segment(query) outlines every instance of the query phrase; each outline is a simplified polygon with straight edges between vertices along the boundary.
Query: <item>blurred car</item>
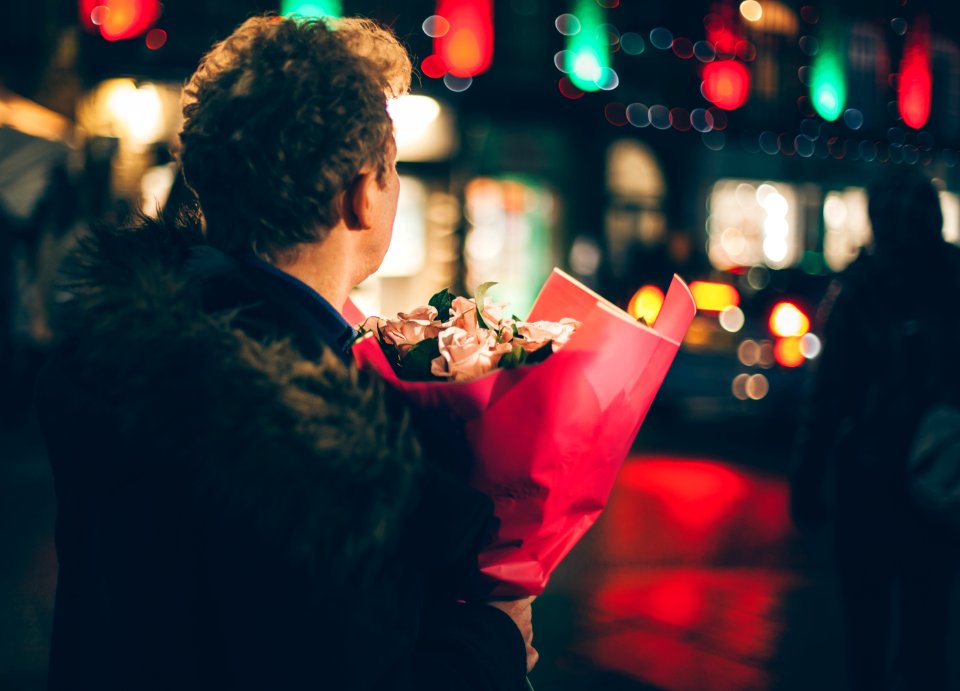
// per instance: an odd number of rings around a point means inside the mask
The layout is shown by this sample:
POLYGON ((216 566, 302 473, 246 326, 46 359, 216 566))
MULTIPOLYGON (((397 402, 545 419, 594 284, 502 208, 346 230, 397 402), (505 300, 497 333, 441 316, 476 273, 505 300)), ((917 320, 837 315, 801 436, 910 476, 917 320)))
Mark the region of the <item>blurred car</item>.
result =
MULTIPOLYGON (((817 311, 830 283, 830 276, 809 274, 798 269, 771 270, 761 266, 740 272, 725 272, 689 284, 698 306, 698 313, 654 404, 658 411, 694 418, 710 418, 739 415, 786 419, 796 416, 802 401, 805 382, 821 349, 822 320, 817 311)), ((651 322, 663 294, 658 286, 642 286, 628 305, 628 311, 651 322)))

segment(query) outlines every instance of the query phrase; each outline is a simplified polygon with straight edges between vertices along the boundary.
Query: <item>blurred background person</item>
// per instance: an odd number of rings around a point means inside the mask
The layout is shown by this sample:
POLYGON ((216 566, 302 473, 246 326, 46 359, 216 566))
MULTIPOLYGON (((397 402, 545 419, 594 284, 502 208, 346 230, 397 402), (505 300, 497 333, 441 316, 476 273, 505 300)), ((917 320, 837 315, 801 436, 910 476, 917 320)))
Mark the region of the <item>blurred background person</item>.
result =
POLYGON ((942 240, 943 220, 937 190, 925 175, 912 169, 892 169, 881 174, 869 189, 869 211, 874 240, 871 248, 839 275, 828 297, 824 349, 814 378, 805 421, 799 436, 791 509, 798 525, 809 526, 827 518, 822 484, 829 467, 835 475, 835 551, 844 605, 851 688, 865 691, 891 688, 937 690, 948 688, 947 628, 950 602, 960 560, 960 534, 924 515, 908 497, 906 462, 921 417, 933 404, 960 391, 960 364, 956 355, 960 329, 951 307, 960 291, 960 250, 942 240))

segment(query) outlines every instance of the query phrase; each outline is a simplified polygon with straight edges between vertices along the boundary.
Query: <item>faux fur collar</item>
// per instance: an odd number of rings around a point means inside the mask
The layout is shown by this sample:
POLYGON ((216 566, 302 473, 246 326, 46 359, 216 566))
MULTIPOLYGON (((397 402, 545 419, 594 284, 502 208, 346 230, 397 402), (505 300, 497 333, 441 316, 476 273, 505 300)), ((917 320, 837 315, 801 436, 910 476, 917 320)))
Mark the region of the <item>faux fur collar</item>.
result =
POLYGON ((185 268, 193 249, 204 242, 197 221, 183 218, 176 222, 145 221, 134 229, 97 231, 84 240, 70 272, 72 298, 66 309, 55 392, 40 392, 40 398, 77 402, 71 415, 97 417, 74 423, 104 426, 118 446, 104 458, 94 458, 82 445, 53 462, 60 477, 82 477, 90 473, 128 474, 160 463, 162 471, 185 472, 205 507, 254 521, 263 535, 286 544, 292 560, 340 566, 340 578, 354 577, 358 568, 376 567, 376 559, 397 539, 396 528, 413 504, 422 459, 404 408, 390 401, 379 381, 373 381, 326 350, 319 361, 306 361, 288 342, 260 343, 235 326, 233 315, 209 315, 201 308, 201 286, 185 268))

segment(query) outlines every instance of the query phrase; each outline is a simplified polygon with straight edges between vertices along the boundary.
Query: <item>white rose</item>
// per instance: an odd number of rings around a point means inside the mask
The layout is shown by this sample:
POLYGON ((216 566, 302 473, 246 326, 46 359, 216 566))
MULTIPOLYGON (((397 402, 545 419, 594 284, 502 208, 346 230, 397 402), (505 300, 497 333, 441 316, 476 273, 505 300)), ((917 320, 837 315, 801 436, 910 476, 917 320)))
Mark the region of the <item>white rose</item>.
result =
POLYGON ((460 327, 452 326, 441 331, 438 337, 439 356, 431 362, 431 372, 436 376, 447 377, 454 381, 465 381, 479 377, 495 368, 503 354, 512 350, 508 343, 498 343, 496 334, 488 330, 480 329, 470 332, 460 327))
POLYGON ((552 347, 554 352, 560 349, 569 339, 576 329, 582 326, 580 322, 570 318, 564 318, 557 322, 542 321, 532 322, 521 322, 517 323, 519 334, 522 339, 521 345, 526 351, 531 352, 543 347, 547 341, 552 341, 552 347))
POLYGON ((425 339, 437 337, 442 327, 437 318, 437 309, 431 306, 421 306, 408 313, 398 313, 398 319, 389 319, 382 322, 380 328, 383 340, 396 346, 401 355, 406 353, 412 347, 425 339))

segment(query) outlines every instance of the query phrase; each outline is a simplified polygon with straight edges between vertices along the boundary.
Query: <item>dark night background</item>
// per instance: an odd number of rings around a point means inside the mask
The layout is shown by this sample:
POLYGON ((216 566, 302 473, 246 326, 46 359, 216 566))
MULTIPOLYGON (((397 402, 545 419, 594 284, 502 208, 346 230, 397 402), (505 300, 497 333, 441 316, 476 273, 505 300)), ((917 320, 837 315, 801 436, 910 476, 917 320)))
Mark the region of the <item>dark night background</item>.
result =
MULTIPOLYGON (((614 40, 612 63, 620 79, 618 88, 566 98, 553 57, 565 44, 554 23, 574 2, 496 0, 493 65, 463 92, 453 92, 441 80, 415 74, 412 92, 435 97, 455 114, 458 148, 438 161, 400 162, 400 172, 453 201, 451 278, 458 287, 468 286, 470 181, 513 176, 550 191, 554 212, 540 260, 563 267, 625 308, 641 284, 665 285, 671 274, 737 286, 747 325, 735 338, 709 313, 696 323, 634 447, 604 515, 559 571, 535 609, 535 633, 542 660, 531 677, 536 689, 829 690, 845 688, 840 607, 827 532, 798 536, 787 520, 786 477, 803 384, 810 367, 745 361, 740 337, 772 349, 765 318, 775 301, 791 299, 807 311, 814 334, 822 328, 815 309, 832 275, 824 261, 826 193, 866 186, 882 165, 920 165, 946 193, 960 192, 960 5, 942 0, 866 0, 832 3, 760 2, 792 18, 794 29, 743 31, 755 50, 750 100, 726 115, 725 129, 702 133, 693 128, 635 126, 626 118, 630 104, 695 110, 711 106, 701 94, 700 62, 654 46, 649 34, 660 26, 693 43, 705 39, 704 18, 724 3, 640 0, 605 1, 606 20, 620 36, 632 31, 646 39, 644 52, 629 56, 614 40), (717 266, 708 256, 706 227, 714 184, 727 180, 781 183, 797 191, 798 257, 790 266, 753 269, 717 266), (849 38, 875 36, 878 43, 848 52, 848 106, 860 109, 864 125, 823 121, 813 113, 799 71, 813 60, 800 41, 832 29, 849 38), (896 73, 905 40, 893 28, 899 18, 909 26, 928 15, 934 41, 931 118, 921 133, 904 126, 896 109, 896 73), (664 186, 657 199, 622 197, 606 173, 611 146, 624 141, 642 144, 654 159, 664 186), (770 389, 737 395, 738 377, 770 389), (617 222, 631 228, 625 245, 610 241, 617 222), (597 254, 583 271, 582 247, 597 254), (655 232, 642 230, 652 213, 655 232)), ((117 168, 118 139, 81 131, 44 175, 46 188, 22 215, 3 208, 3 187, 18 182, 12 146, 0 138, 0 535, 0 690, 31 691, 43 688, 56 574, 52 484, 30 404, 31 383, 51 341, 44 304, 57 298, 51 277, 68 237, 95 222, 119 220, 132 206, 117 168)), ((113 43, 80 27, 76 1, 13 0, 4 4, 0 26, 0 91, 32 100, 72 123, 82 120, 80 102, 103 80, 126 76, 142 83, 182 84, 205 51, 249 15, 278 9, 275 2, 167 0, 155 25, 168 33, 160 50, 147 49, 143 36, 113 43)), ((434 2, 343 1, 344 14, 369 16, 391 26, 419 64, 434 48, 420 25, 437 9, 434 2)), ((172 141, 157 141, 145 154, 149 166, 171 161, 172 141)), ((0 135, 10 130, 0 98, 0 135)))

